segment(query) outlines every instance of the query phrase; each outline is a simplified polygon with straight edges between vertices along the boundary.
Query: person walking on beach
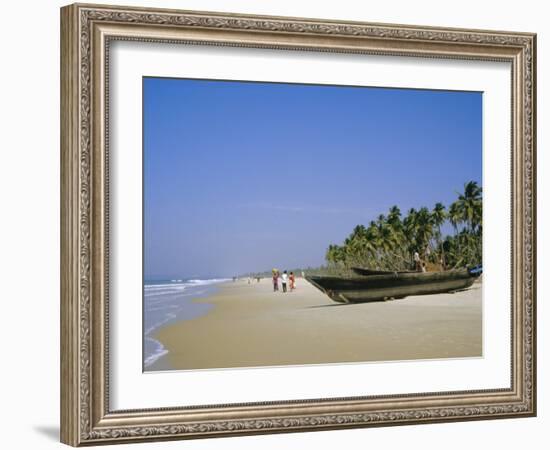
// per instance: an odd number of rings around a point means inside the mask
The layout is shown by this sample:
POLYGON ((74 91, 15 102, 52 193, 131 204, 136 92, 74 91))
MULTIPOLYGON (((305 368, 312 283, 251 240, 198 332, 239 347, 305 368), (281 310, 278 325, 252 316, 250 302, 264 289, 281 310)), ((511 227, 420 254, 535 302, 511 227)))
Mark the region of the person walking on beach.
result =
POLYGON ((279 272, 275 269, 274 268, 272 272, 272 276, 273 288, 274 292, 279 290, 278 285, 279 272))
POLYGON ((282 283, 282 287, 283 293, 285 293, 287 292, 287 288, 288 276, 286 269, 283 273, 282 277, 281 275, 282 283))
POLYGON ((422 270, 422 265, 419 254, 416 250, 414 253, 414 257, 415 269, 417 272, 421 272, 422 270))
POLYGON ((290 272, 289 280, 290 282, 290 291, 292 292, 295 288, 295 276, 293 272, 290 272))

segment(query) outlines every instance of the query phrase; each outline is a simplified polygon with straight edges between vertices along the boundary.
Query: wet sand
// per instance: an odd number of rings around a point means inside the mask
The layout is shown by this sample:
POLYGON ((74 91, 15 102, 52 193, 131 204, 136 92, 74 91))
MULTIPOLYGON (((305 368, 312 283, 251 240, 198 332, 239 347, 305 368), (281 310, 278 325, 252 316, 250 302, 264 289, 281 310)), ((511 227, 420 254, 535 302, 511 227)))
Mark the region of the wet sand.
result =
POLYGON ((159 330, 156 337, 169 352, 158 364, 151 365, 147 370, 196 369, 269 366, 444 358, 482 357, 482 286, 479 281, 467 290, 455 293, 424 296, 413 296, 393 301, 357 304, 337 304, 303 279, 297 278, 297 290, 287 293, 273 292, 269 278, 249 285, 246 281, 229 282, 219 286, 219 291, 210 297, 197 299, 193 302, 215 305, 205 315, 173 324, 159 330))

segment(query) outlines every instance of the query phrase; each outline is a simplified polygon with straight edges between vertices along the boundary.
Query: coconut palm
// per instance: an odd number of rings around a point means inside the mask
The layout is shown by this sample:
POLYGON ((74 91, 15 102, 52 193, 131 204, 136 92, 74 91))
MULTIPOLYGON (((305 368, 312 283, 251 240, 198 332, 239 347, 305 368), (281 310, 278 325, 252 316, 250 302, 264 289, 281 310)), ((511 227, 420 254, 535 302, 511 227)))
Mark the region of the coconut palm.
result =
POLYGON ((410 247, 414 247, 415 243, 415 238, 418 226, 417 219, 417 212, 415 208, 411 208, 403 221, 403 229, 406 240, 410 247))
POLYGON ((430 241, 433 235, 433 224, 431 219, 431 215, 427 207, 421 207, 416 216, 417 229, 416 230, 416 240, 417 248, 423 250, 425 257, 428 250, 430 241))
POLYGON ((456 201, 457 205, 458 213, 461 219, 469 228, 472 233, 475 233, 477 228, 481 224, 482 218, 482 190, 475 181, 470 181, 464 185, 464 192, 460 194, 458 200, 456 201))
POLYGON ((341 246, 330 244, 327 250, 325 259, 328 261, 326 262, 336 265, 342 264, 344 260, 344 254, 343 250, 341 246))
POLYGON ((348 263, 356 264, 368 260, 370 255, 374 249, 372 238, 367 231, 366 227, 363 225, 357 225, 354 229, 348 240, 346 240, 346 254, 348 263))
POLYGON ((424 206, 419 209, 411 208, 403 219, 398 206, 391 206, 387 215, 381 214, 366 226, 358 224, 344 241, 343 245, 329 245, 326 254, 326 260, 331 266, 347 269, 356 265, 381 269, 399 270, 410 268, 413 263, 413 254, 417 251, 426 257, 429 250, 435 248, 439 254, 444 266, 455 267, 481 262, 482 212, 482 190, 475 181, 464 184, 464 192, 459 194, 457 199, 447 210, 442 203, 436 203, 431 211, 424 206), (447 220, 454 228, 454 235, 443 237, 441 229, 447 220))
POLYGON ((395 229, 399 229, 402 227, 401 218, 401 212, 397 205, 393 205, 389 210, 389 212, 387 218, 387 222, 395 229))
POLYGON ((445 267, 445 258, 443 249, 442 245, 441 232, 441 227, 446 220, 447 216, 444 205, 439 202, 435 204, 434 208, 431 213, 432 220, 433 224, 436 228, 435 236, 436 240, 437 247, 440 253, 440 257, 443 267, 445 267))
POLYGON ((448 212, 448 218, 454 230, 454 234, 457 235, 458 233, 458 227, 462 221, 460 212, 459 207, 457 202, 455 202, 451 204, 451 205, 448 212))

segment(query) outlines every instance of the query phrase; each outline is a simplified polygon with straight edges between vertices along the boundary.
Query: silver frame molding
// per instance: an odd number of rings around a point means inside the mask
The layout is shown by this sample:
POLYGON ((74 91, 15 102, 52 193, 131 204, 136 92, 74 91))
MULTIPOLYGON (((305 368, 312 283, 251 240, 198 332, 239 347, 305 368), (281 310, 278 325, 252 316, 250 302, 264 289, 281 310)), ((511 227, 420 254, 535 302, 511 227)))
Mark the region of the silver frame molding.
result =
POLYGON ((143 441, 288 432, 532 416, 536 415, 536 119, 536 34, 528 33, 457 29, 201 12, 75 4, 61 8, 61 442, 75 446, 143 441), (512 325, 511 385, 508 389, 306 400, 168 408, 149 410, 113 411, 109 408, 108 275, 108 185, 108 70, 109 44, 114 40, 129 40, 295 50, 442 58, 507 61, 512 67, 511 97, 512 101, 512 206, 512 325))

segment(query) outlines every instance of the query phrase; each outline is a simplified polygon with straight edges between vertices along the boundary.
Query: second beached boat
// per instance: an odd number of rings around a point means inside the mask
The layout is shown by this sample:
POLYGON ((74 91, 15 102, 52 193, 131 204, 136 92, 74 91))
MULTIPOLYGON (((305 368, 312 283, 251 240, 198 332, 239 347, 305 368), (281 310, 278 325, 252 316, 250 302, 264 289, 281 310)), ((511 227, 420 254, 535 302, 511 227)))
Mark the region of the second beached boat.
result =
POLYGON ((437 272, 395 272, 373 271, 366 269, 353 269, 361 275, 352 277, 318 276, 306 276, 307 280, 333 300, 340 303, 357 303, 402 298, 413 295, 422 295, 442 293, 457 291, 470 287, 481 274, 480 266, 470 269, 461 269, 437 272))

